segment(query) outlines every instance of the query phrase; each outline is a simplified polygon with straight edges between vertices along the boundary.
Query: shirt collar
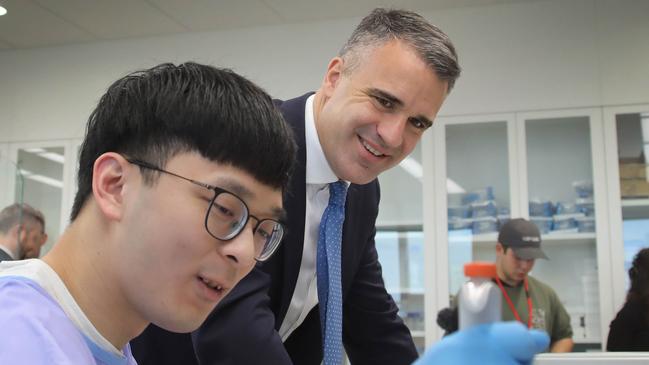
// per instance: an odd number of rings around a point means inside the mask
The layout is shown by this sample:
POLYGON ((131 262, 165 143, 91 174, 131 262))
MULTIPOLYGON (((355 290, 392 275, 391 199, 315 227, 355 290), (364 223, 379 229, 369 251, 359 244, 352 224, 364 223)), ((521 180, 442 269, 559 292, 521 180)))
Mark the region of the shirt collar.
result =
POLYGON ((306 184, 326 184, 334 182, 338 180, 338 178, 333 171, 327 161, 321 146, 315 124, 313 103, 314 103, 315 94, 308 97, 305 106, 305 137, 307 161, 306 164, 306 184))

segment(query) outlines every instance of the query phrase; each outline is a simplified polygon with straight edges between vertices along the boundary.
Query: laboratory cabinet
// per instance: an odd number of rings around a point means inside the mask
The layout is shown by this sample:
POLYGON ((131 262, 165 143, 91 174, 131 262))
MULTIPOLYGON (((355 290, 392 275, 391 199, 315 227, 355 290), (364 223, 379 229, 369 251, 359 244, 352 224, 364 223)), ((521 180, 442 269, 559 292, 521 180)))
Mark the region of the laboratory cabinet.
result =
POLYGON ((571 316, 575 342, 584 347, 601 348, 605 341, 608 325, 614 314, 613 310, 609 231, 608 227, 605 158, 602 113, 599 108, 448 117, 438 119, 432 133, 424 137, 423 145, 424 185, 431 189, 424 189, 424 253, 426 264, 425 328, 428 344, 440 338, 443 332, 435 323, 436 312, 448 306, 451 296, 456 294, 464 280, 463 264, 470 261, 494 261, 497 235, 500 226, 512 217, 524 217, 535 223, 542 232, 542 247, 551 260, 537 260, 531 274, 553 287, 571 316))
POLYGON ((649 246, 649 176, 647 169, 649 149, 649 104, 607 107, 602 110, 605 124, 606 162, 608 190, 608 198, 610 210, 611 272, 613 280, 616 284, 613 288, 612 294, 615 312, 622 307, 629 285, 628 272, 635 254, 641 249, 649 246))

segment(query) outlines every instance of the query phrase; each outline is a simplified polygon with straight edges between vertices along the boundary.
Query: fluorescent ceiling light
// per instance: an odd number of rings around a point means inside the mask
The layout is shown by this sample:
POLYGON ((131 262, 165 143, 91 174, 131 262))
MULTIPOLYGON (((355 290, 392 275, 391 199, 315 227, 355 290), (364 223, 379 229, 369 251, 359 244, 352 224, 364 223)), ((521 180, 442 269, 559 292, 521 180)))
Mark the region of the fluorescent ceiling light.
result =
MULTIPOLYGON (((399 166, 409 174, 421 182, 423 177, 423 167, 419 162, 409 156, 402 160, 399 166)), ((447 178, 447 193, 464 193, 467 191, 457 183, 449 178, 447 178)))
POLYGON ((464 193, 467 191, 454 181, 449 178, 447 178, 447 193, 449 194, 460 193, 464 193))
POLYGON ((408 156, 400 162, 399 166, 411 175, 417 179, 421 181, 423 174, 423 168, 421 164, 414 159, 408 156))
POLYGON ((0 16, 4 15, 8 12, 7 11, 4 7, 0 5, 0 16))
POLYGON ((61 154, 53 152, 48 151, 42 148, 30 148, 28 149, 24 149, 24 151, 30 153, 35 154, 41 157, 49 160, 55 162, 62 164, 65 162, 65 157, 61 154))
POLYGON ((63 182, 59 180, 49 177, 42 175, 36 174, 28 170, 20 169, 19 171, 22 176, 26 179, 32 180, 53 187, 63 189, 63 182))

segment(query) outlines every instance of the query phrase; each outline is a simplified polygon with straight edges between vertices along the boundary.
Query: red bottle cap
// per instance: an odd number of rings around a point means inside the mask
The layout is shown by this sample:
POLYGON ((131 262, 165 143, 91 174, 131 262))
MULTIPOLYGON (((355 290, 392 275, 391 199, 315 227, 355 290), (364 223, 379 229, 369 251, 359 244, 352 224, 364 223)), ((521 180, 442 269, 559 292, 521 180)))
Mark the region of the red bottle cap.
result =
POLYGON ((497 274, 496 267, 495 263, 487 262, 472 262, 464 265, 464 272, 465 276, 470 277, 482 277, 495 278, 497 274))

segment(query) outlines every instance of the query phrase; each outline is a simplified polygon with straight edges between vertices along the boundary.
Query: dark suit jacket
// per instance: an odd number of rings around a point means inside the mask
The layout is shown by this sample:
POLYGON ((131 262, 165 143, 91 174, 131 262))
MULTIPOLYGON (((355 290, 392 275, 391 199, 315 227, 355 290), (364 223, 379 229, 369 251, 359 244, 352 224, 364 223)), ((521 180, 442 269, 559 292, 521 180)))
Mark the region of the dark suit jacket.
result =
MULTIPOLYGON (((288 309, 297 280, 302 256, 306 199, 306 157, 304 127, 305 102, 310 94, 278 104, 285 118, 293 129, 299 147, 297 164, 288 190, 285 195, 284 206, 288 214, 288 233, 281 245, 269 261, 259 264, 216 308, 201 327, 192 335, 194 348, 201 365, 232 364, 321 364, 322 348, 318 305, 313 309, 302 324, 283 344, 277 332, 288 309)), ((343 341, 352 364, 410 364, 418 357, 409 331, 397 314, 398 308, 385 289, 374 241, 376 217, 378 213, 379 187, 377 180, 365 185, 351 184, 348 190, 342 243, 343 341)), ((144 352, 187 344, 186 338, 181 341, 168 337, 167 344, 144 352)), ((138 355, 142 348, 142 343, 134 345, 134 353, 141 365, 149 365, 143 360, 146 354, 138 355)), ((167 354, 155 360, 157 365, 174 358, 167 354)), ((188 359, 174 359, 175 363, 188 364, 188 359)), ((165 336, 158 333, 149 337, 165 336)))
POLYGON ((5 261, 10 261, 14 259, 7 253, 4 250, 0 249, 0 262, 5 261))

